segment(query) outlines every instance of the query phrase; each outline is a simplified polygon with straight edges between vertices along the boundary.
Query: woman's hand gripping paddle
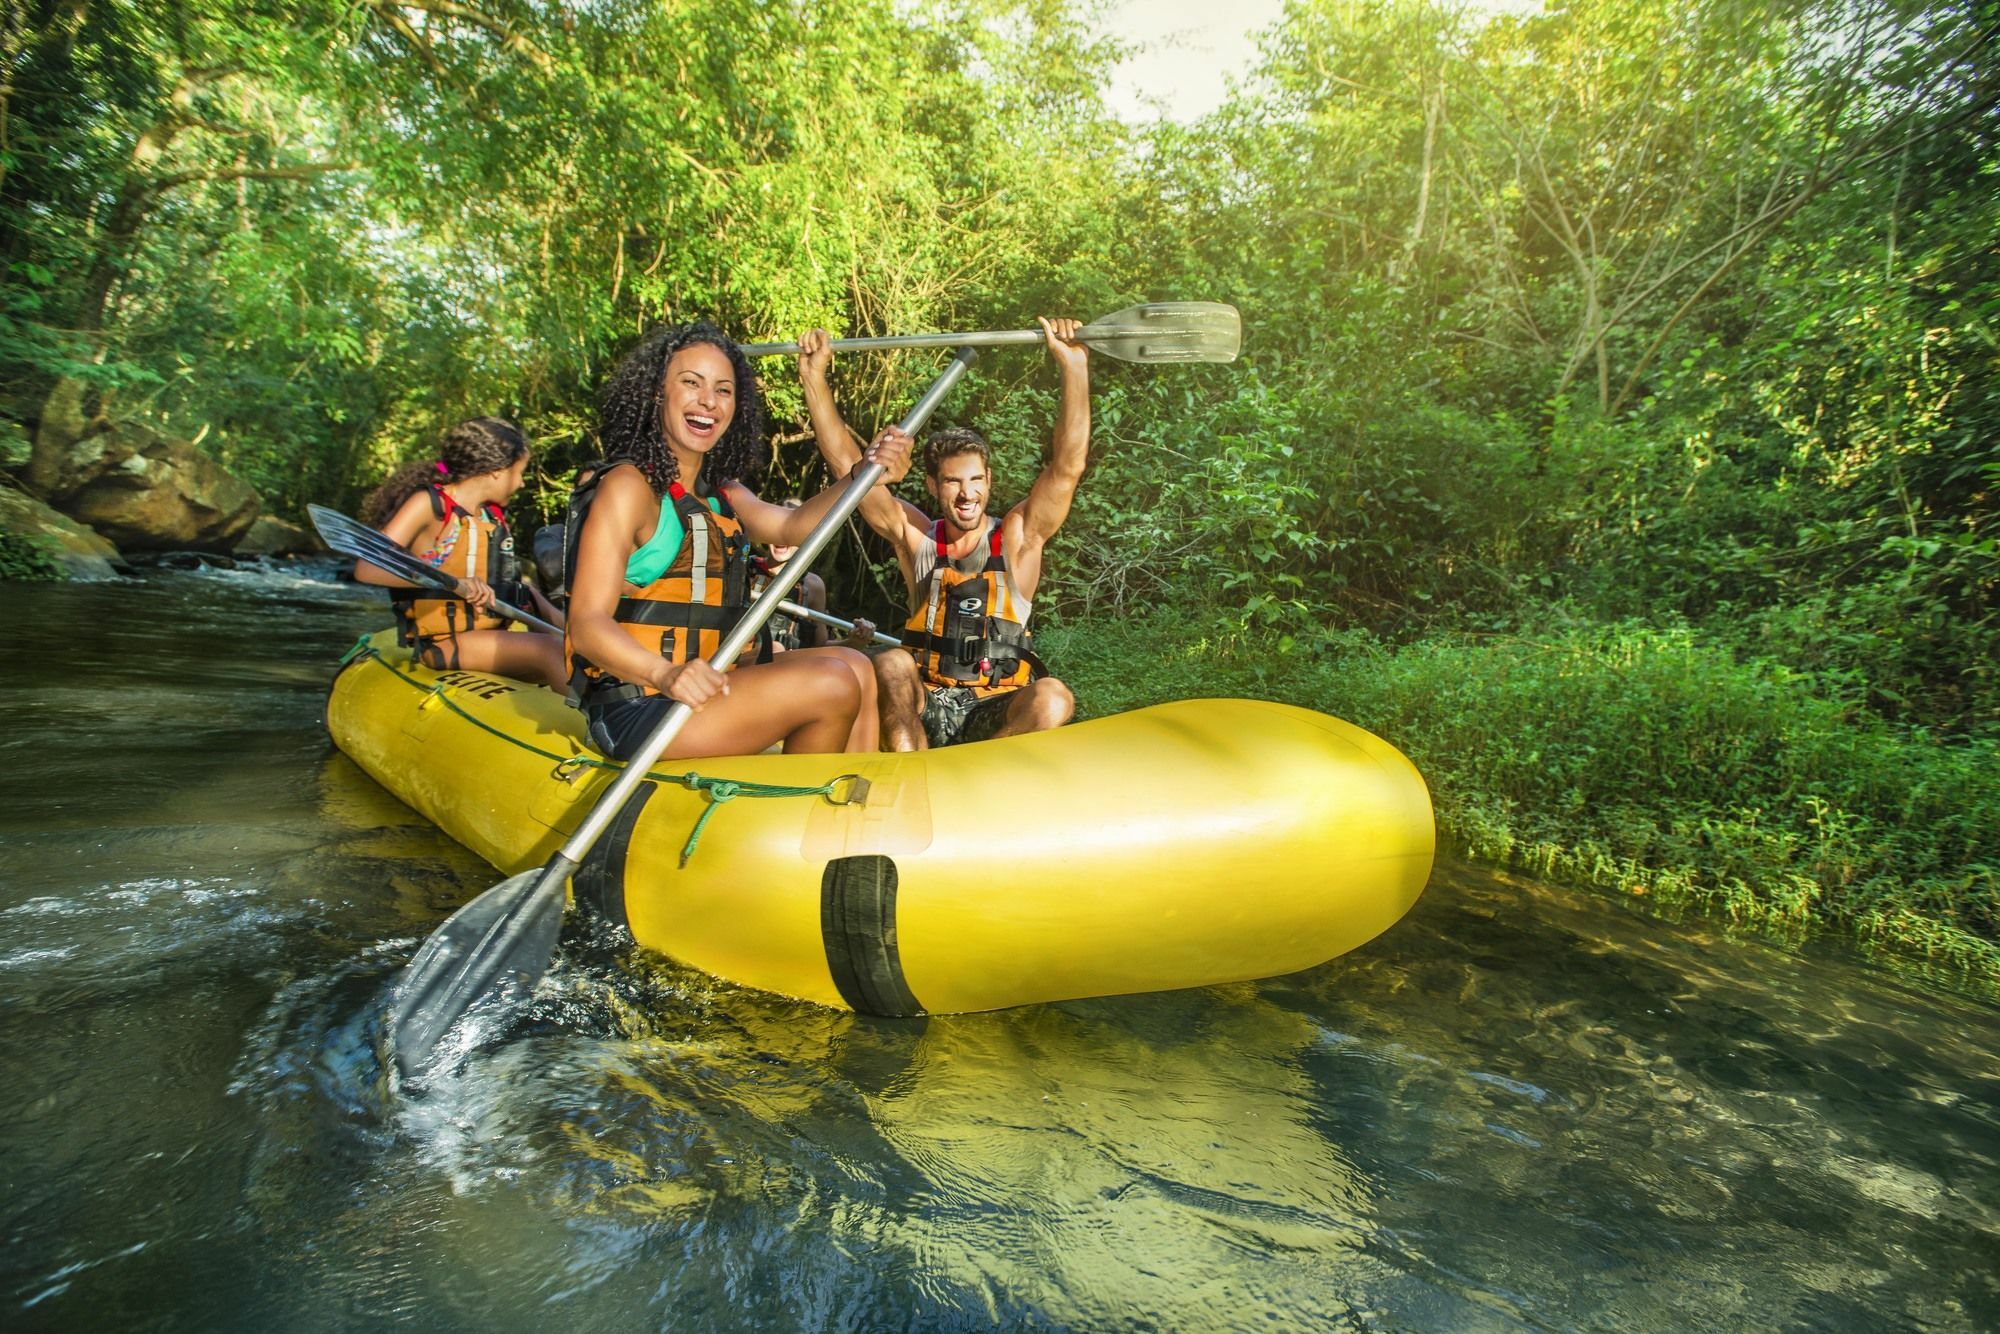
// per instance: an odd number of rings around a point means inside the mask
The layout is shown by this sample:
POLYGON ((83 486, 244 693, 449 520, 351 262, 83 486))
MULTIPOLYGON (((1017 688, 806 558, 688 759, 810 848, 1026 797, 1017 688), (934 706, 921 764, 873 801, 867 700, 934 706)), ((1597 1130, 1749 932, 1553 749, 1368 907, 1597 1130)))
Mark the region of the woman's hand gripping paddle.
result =
MULTIPOLYGON (((387 1035, 396 1064, 406 1077, 420 1073, 452 1026, 484 997, 525 995, 547 971, 557 943, 568 879, 691 717, 689 706, 676 702, 568 841, 540 868, 504 880, 457 911, 431 935, 402 974, 390 1002, 387 1035)), ((804 573, 885 472, 880 465, 864 462, 851 476, 843 493, 786 563, 788 569, 804 573)), ((708 660, 718 671, 727 669, 778 608, 789 586, 773 580, 708 660)), ((914 436, 963 374, 976 353, 962 348, 902 421, 902 430, 914 436)))
MULTIPOLYGON (((1231 362, 1238 356, 1241 338, 1240 315, 1233 306, 1209 302, 1161 302, 1131 307, 1097 319, 1077 330, 1074 341, 1119 360, 1141 363, 1231 362)), ((871 350, 932 347, 972 347, 1042 344, 1046 334, 1037 330, 883 336, 831 340, 835 350, 871 350)), ((741 350, 752 357, 798 352, 798 342, 743 344, 741 350)))

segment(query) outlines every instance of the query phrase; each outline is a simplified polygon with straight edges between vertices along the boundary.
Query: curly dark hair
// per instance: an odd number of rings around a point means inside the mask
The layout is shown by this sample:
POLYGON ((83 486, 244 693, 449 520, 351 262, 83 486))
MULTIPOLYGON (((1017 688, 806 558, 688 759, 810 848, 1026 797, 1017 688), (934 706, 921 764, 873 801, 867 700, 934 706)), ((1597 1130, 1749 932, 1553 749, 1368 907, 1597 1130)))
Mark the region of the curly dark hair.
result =
POLYGON ((379 529, 391 519, 412 494, 434 483, 447 483, 510 467, 529 453, 529 444, 521 428, 502 419, 486 417, 459 423, 444 433, 438 457, 404 464, 362 501, 361 521, 379 529))
POLYGON ((935 479, 939 474, 939 468, 945 459, 968 453, 977 454, 990 471, 991 464, 990 445, 984 436, 973 428, 961 426, 946 426, 933 431, 926 440, 923 456, 926 475, 935 479))
POLYGON ((708 344, 720 350, 730 361, 736 381, 735 415, 722 438, 709 453, 705 471, 710 487, 729 479, 754 481, 765 468, 765 409, 761 387, 748 358, 736 344, 711 323, 700 321, 655 328, 624 354, 601 392, 599 434, 606 458, 630 460, 641 470, 657 495, 678 478, 678 465, 661 431, 665 371, 674 354, 694 344, 708 344))

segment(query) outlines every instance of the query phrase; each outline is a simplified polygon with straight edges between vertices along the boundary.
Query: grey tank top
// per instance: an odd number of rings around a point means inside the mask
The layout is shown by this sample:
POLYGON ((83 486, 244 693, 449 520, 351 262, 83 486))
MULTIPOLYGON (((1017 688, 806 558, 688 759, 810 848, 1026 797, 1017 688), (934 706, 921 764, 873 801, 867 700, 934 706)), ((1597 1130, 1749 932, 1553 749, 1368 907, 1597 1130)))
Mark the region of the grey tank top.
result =
MULTIPOLYGON (((941 521, 933 520, 926 541, 916 548, 912 566, 913 580, 909 589, 910 615, 927 609, 931 574, 938 564, 936 539, 941 521)), ((973 574, 983 570, 990 555, 992 536, 999 528, 1001 521, 989 515, 987 519, 988 527, 979 544, 967 555, 949 561, 951 567, 962 573, 973 574)), ((1006 603, 994 610, 1022 625, 1027 625, 1032 609, 1031 600, 1021 595, 1014 583, 1010 571, 1003 581, 1006 603)))

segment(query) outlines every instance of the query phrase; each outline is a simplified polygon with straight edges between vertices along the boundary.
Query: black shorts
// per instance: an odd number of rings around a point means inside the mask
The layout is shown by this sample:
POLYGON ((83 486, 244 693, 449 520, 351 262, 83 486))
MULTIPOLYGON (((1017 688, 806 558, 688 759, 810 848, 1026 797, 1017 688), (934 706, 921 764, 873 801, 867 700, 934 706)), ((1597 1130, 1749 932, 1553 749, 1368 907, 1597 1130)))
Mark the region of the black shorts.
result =
POLYGON ((934 686, 927 688, 921 721, 932 748, 989 740, 1005 721, 1006 710, 1014 691, 980 698, 969 686, 934 686))
POLYGON ((589 741, 601 753, 616 760, 627 760, 636 752, 674 703, 671 698, 661 695, 646 695, 598 706, 585 704, 589 741))

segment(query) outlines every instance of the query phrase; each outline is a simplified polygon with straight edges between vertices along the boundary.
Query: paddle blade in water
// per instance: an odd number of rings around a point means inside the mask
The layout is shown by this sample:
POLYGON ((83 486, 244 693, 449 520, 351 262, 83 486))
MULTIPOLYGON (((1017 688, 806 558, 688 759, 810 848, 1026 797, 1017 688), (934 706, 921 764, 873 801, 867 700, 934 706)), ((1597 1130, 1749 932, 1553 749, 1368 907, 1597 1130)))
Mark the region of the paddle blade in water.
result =
POLYGON ((1235 360, 1241 347, 1241 321, 1237 309, 1226 304, 1206 302, 1161 302, 1131 307, 1080 328, 1076 339, 1096 351, 1124 361, 1146 363, 1199 362, 1225 363, 1235 360))
POLYGON ((388 1027, 389 1045, 399 1068, 407 1078, 424 1071, 438 1045, 472 1006, 491 993, 505 999, 525 996, 547 971, 561 926, 565 901, 564 886, 573 866, 559 855, 548 865, 501 882, 458 910, 432 934, 400 977, 391 1000, 388 1027))

